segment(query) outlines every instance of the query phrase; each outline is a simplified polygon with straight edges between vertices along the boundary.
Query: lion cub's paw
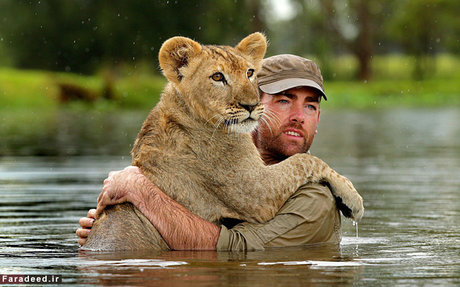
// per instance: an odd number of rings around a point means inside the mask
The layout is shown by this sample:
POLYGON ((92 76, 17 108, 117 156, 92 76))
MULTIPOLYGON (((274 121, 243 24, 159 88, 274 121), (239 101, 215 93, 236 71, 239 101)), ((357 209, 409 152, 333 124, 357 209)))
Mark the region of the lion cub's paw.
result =
POLYGON ((352 183, 347 178, 337 174, 337 179, 329 181, 334 197, 336 198, 337 206, 341 211, 343 215, 357 222, 361 219, 364 213, 363 199, 362 198, 354 187, 352 183))

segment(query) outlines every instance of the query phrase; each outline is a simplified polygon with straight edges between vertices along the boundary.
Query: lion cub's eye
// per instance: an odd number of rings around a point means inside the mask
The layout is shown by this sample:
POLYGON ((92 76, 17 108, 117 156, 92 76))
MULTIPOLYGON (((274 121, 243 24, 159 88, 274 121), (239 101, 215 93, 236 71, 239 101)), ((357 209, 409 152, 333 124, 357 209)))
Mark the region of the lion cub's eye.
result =
POLYGON ((214 74, 210 77, 215 81, 221 81, 225 82, 225 78, 223 74, 219 72, 218 72, 214 74))
POLYGON ((247 76, 248 78, 252 77, 254 73, 254 69, 249 69, 247 72, 247 76))

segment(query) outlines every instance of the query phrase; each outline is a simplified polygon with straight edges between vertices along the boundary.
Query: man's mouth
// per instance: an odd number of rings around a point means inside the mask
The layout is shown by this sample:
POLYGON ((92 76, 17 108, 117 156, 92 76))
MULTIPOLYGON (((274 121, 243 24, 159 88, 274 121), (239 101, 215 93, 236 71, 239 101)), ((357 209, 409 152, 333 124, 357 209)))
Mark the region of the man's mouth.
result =
POLYGON ((298 137, 303 137, 303 135, 299 132, 291 130, 286 130, 288 131, 284 131, 284 134, 291 136, 298 137))

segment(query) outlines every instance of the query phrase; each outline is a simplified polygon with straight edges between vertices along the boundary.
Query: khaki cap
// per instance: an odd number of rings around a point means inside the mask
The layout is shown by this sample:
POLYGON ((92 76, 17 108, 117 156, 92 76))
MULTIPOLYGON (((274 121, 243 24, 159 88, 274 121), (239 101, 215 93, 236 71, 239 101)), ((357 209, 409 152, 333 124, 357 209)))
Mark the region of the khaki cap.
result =
POLYGON ((264 59, 261 70, 257 76, 259 87, 263 92, 270 94, 275 94, 293 88, 301 86, 305 86, 314 88, 318 90, 325 100, 327 100, 326 94, 324 93, 323 80, 320 69, 318 67, 313 61, 299 56, 288 54, 281 54, 264 59))

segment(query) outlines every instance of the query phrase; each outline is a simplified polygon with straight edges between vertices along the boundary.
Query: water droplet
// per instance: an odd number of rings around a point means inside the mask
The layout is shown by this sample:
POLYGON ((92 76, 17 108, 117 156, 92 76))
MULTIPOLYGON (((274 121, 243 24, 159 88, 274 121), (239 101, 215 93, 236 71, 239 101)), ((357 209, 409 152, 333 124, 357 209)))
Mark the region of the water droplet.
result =
POLYGON ((355 226, 356 238, 359 238, 358 223, 359 222, 353 221, 353 226, 355 226))

